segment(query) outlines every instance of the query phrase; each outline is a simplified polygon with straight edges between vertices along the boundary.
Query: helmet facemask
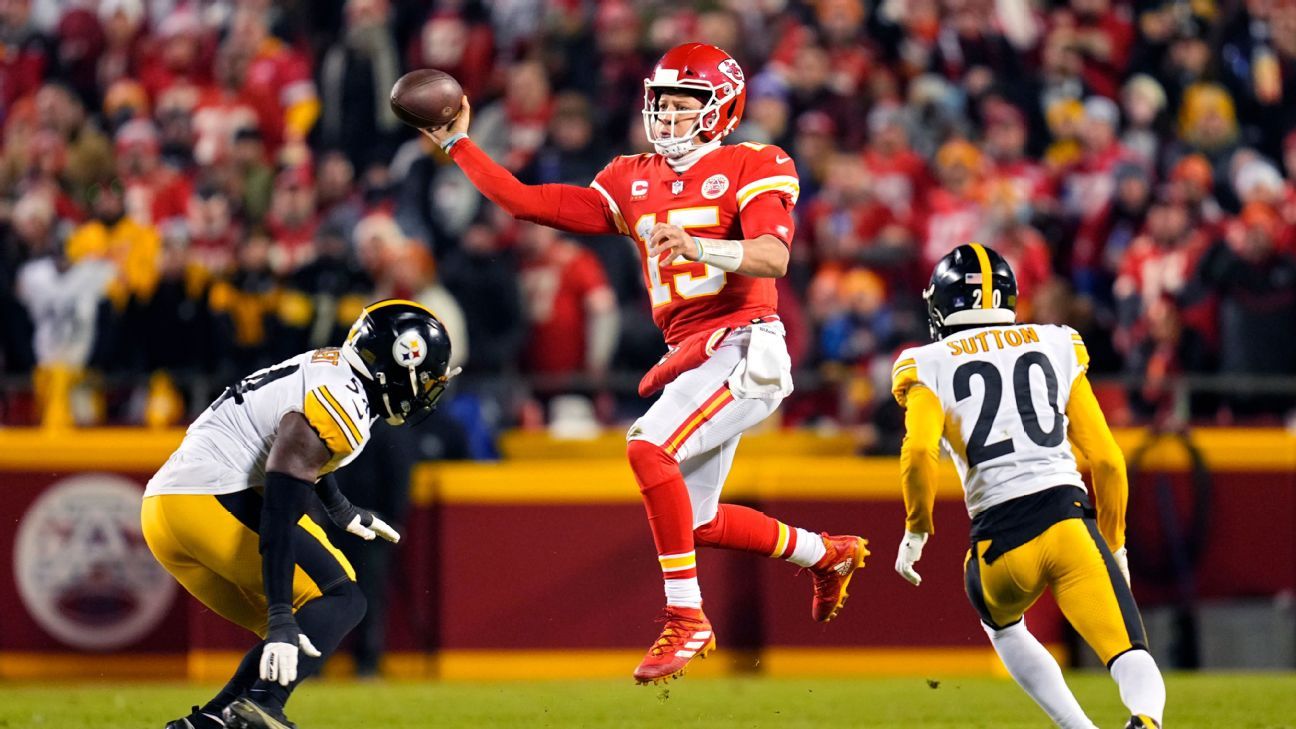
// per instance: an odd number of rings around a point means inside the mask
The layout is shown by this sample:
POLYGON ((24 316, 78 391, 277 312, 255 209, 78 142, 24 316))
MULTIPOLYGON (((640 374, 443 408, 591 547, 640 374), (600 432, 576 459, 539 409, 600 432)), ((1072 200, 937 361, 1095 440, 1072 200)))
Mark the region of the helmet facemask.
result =
POLYGON ((384 411, 383 416, 388 425, 398 426, 412 421, 414 425, 421 422, 435 410, 437 403, 447 388, 450 380, 461 372, 461 368, 457 367, 446 374, 438 377, 426 371, 419 371, 415 366, 408 366, 409 390, 405 389, 404 384, 388 383, 384 373, 376 371, 374 380, 380 393, 384 411), (394 403, 392 395, 397 395, 394 403))
POLYGON ((646 79, 645 84, 644 104, 642 115, 646 137, 658 153, 670 159, 679 158, 701 145, 727 134, 731 129, 727 127, 717 133, 722 106, 737 96, 738 91, 733 84, 726 83, 718 89, 712 87, 710 83, 695 81, 680 81, 668 84, 655 83, 653 79, 646 79), (673 93, 691 96, 703 100, 702 106, 696 110, 688 109, 660 110, 660 96, 673 93), (655 127, 659 121, 670 129, 678 130, 677 119, 686 114, 696 115, 686 134, 658 138, 655 127))

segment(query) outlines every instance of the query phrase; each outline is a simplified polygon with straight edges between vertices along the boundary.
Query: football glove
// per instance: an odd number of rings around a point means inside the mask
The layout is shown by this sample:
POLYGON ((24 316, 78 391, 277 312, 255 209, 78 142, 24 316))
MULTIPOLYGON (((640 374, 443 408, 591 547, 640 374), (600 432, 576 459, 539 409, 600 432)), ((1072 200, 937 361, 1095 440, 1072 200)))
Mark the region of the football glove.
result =
POLYGON ((905 535, 899 547, 895 568, 900 575, 915 586, 920 585, 922 578, 914 569, 914 564, 921 559, 923 548, 929 536, 925 533, 915 533, 906 531, 905 535))
POLYGON ((266 639, 260 660, 259 673, 261 679, 270 682, 276 682, 285 687, 297 680, 299 651, 309 657, 318 658, 322 653, 314 646, 306 635, 301 633, 289 606, 277 606, 271 609, 266 639))
POLYGON ((395 544, 400 538, 398 532, 370 511, 356 507, 341 493, 334 477, 330 474, 320 479, 315 486, 315 492, 324 506, 331 521, 338 527, 367 541, 371 541, 377 536, 395 544))
POLYGON ((1113 552, 1113 557, 1118 567, 1128 586, 1131 586, 1128 562, 1127 546, 1123 546, 1113 552))
POLYGON ((371 541, 378 535, 385 540, 396 544, 401 538, 397 531, 370 511, 353 506, 350 505, 351 518, 345 522, 341 520, 345 515, 339 518, 329 514, 340 528, 367 541, 371 541))

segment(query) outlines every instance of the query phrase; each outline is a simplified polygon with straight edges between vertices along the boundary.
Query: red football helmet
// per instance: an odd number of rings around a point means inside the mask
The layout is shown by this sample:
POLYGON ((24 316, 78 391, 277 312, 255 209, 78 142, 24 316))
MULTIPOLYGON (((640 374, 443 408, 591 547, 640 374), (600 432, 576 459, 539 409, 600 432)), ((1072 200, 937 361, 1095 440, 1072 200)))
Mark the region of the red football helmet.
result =
POLYGON ((686 43, 673 48, 663 55, 645 82, 643 117, 646 135, 657 151, 666 157, 678 157, 693 148, 694 138, 700 139, 703 143, 722 138, 738 126, 745 106, 745 78, 739 64, 726 52, 714 46, 697 43, 686 43), (709 93, 690 131, 686 135, 658 138, 654 133, 654 123, 660 119, 668 124, 676 114, 693 112, 663 111, 658 108, 659 95, 674 90, 709 93))

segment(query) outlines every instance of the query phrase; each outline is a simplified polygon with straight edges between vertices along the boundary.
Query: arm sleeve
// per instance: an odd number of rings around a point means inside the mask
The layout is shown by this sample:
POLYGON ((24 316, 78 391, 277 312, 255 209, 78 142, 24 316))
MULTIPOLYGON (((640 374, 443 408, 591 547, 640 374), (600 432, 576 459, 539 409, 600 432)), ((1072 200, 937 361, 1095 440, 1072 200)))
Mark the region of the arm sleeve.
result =
POLYGON ((931 390, 919 384, 908 388, 906 400, 905 433, 901 448, 901 482, 906 511, 906 530, 915 533, 934 533, 933 513, 936 491, 939 452, 944 416, 939 400, 931 390))
POLYGON ((293 533, 305 510, 312 487, 310 483, 281 472, 273 471, 266 474, 262 513, 259 528, 259 551, 262 557, 263 586, 268 605, 273 612, 278 607, 292 605, 295 559, 292 542, 293 533))
POLYGON ((584 234, 610 234, 622 232, 616 224, 613 213, 602 194, 594 188, 558 184, 524 185, 510 172, 492 159, 469 139, 465 138, 454 144, 449 154, 479 191, 514 217, 573 233, 584 234))
POLYGON ((1072 386, 1066 413, 1069 421, 1068 435, 1071 441, 1089 460, 1094 491, 1098 528, 1112 550, 1120 549, 1125 544, 1125 515, 1128 496, 1128 483, 1124 457, 1110 430, 1087 377, 1081 373, 1072 386))
POLYGON ((791 205, 786 195, 771 192, 762 194, 751 200, 740 213, 740 217, 744 238, 753 239, 766 234, 774 236, 790 247, 791 242, 795 234, 795 225, 791 211, 791 205))

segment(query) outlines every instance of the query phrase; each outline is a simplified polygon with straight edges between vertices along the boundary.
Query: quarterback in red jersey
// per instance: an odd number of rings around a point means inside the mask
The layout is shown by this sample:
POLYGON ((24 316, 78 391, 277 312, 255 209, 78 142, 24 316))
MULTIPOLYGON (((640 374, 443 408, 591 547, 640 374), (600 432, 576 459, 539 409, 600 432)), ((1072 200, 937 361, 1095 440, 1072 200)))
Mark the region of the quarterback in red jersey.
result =
POLYGON ((792 158, 779 147, 746 143, 722 148, 722 139, 738 125, 745 103, 745 78, 737 62, 719 48, 691 42, 668 50, 645 81, 644 126, 655 153, 617 157, 586 187, 556 184, 525 186, 483 152, 467 137, 470 109, 466 98, 460 116, 447 126, 423 131, 446 151, 482 193, 516 217, 574 233, 628 235, 639 247, 655 320, 665 336, 668 352, 639 385, 644 396, 661 391, 661 397, 628 431, 628 459, 640 487, 664 579, 667 605, 663 631, 633 675, 642 684, 681 676, 688 661, 715 648, 715 637, 702 609, 694 545, 734 549, 785 559, 809 570, 815 582, 811 616, 820 621, 832 620, 844 603, 848 581, 868 553, 862 537, 820 535, 785 524, 750 508, 720 502, 719 497, 741 434, 770 415, 792 388, 784 328, 778 317, 774 278, 785 275, 794 225, 791 213, 800 189, 792 158))

